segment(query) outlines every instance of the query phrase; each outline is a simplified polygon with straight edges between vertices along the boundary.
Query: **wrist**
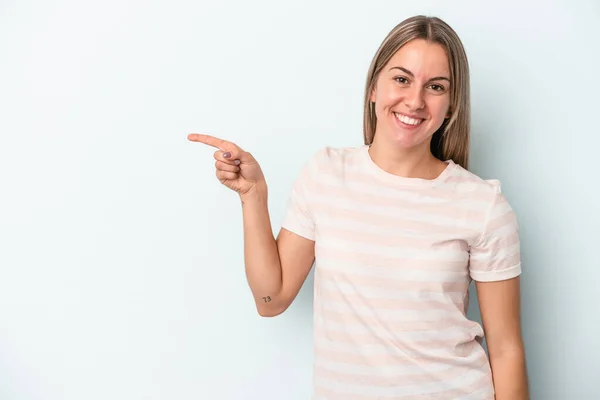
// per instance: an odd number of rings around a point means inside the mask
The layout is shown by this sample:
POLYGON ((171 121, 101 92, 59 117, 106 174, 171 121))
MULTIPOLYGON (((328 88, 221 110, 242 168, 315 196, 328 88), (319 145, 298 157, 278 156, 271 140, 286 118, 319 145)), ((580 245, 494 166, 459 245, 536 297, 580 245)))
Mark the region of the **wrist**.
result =
POLYGON ((253 202, 266 202, 268 197, 268 190, 266 182, 259 182, 252 186, 246 193, 240 194, 240 198, 242 203, 253 202))

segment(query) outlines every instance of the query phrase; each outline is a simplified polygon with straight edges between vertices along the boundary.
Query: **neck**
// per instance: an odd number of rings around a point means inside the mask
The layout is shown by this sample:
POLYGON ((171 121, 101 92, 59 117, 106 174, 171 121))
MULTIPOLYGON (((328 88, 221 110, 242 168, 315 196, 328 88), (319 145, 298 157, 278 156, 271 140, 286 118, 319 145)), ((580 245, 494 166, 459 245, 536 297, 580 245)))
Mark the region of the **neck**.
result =
POLYGON ((369 153, 372 159, 380 168, 389 173, 395 175, 410 178, 433 179, 439 176, 447 165, 446 163, 436 158, 430 151, 430 143, 428 142, 418 148, 404 149, 399 148, 397 145, 385 143, 375 135, 375 137, 369 149, 369 153))

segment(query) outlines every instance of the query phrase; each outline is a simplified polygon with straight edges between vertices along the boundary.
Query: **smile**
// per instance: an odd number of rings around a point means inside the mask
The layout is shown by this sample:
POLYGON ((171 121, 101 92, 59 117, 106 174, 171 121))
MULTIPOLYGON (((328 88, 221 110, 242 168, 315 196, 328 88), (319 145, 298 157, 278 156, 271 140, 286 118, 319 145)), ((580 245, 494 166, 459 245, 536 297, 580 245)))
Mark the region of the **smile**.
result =
POLYGON ((417 126, 421 124, 424 120, 425 119, 416 119, 409 117, 405 115, 394 112, 394 117, 395 115, 396 119, 405 124, 413 126, 417 126))

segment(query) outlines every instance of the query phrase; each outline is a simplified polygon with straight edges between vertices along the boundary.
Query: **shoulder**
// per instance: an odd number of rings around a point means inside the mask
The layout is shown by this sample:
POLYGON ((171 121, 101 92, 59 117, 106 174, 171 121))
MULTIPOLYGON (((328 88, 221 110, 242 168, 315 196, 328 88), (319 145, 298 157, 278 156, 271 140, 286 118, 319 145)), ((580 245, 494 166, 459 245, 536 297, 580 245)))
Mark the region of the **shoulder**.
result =
POLYGON ((329 163, 342 162, 356 155, 360 151, 361 147, 341 147, 325 146, 320 148, 312 154, 311 160, 316 161, 314 162, 329 163))
POLYGON ((474 173, 456 165, 456 170, 453 175, 452 179, 453 189, 460 194, 460 198, 467 202, 472 209, 481 211, 484 219, 484 230, 489 230, 495 226, 499 228, 500 226, 505 225, 518 226, 516 215, 508 199, 502 190, 502 182, 498 179, 484 179, 474 173))
POLYGON ((307 190, 309 189, 315 193, 319 191, 321 185, 336 185, 347 180, 349 175, 354 176, 353 172, 361 169, 360 160, 360 151, 361 147, 342 147, 324 146, 314 151, 304 162, 297 180, 298 184, 304 185, 307 190))
POLYGON ((302 163, 299 175, 297 177, 298 182, 305 184, 314 183, 324 176, 331 177, 338 175, 340 171, 347 169, 348 160, 352 159, 359 148, 323 146, 319 148, 311 153, 307 159, 302 163))
POLYGON ((501 180, 494 178, 485 179, 474 173, 465 169, 459 165, 455 165, 455 169, 451 175, 445 183, 450 189, 464 205, 474 210, 480 211, 488 218, 498 215, 513 214, 513 209, 508 199, 504 193, 501 180))
POLYGON ((450 178, 446 182, 456 192, 464 194, 471 194, 475 196, 480 196, 492 200, 502 193, 502 184, 500 180, 495 178, 489 179, 485 179, 476 174, 471 171, 465 169, 456 163, 454 170, 450 178))
POLYGON ((333 173, 337 171, 342 171, 353 165, 358 165, 360 162, 360 154, 362 147, 342 147, 324 146, 315 151, 309 158, 305 164, 308 169, 313 171, 328 172, 333 173))

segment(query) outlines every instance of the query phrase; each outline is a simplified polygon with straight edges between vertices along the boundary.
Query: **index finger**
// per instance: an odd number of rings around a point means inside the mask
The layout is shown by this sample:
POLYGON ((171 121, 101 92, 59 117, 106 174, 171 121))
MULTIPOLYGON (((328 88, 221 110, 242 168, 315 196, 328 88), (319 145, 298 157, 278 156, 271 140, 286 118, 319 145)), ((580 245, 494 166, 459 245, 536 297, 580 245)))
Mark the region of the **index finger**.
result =
POLYGON ((202 134, 188 134, 188 140, 203 143, 213 147, 218 148, 221 150, 231 150, 236 147, 233 143, 225 141, 225 140, 208 135, 202 134))

